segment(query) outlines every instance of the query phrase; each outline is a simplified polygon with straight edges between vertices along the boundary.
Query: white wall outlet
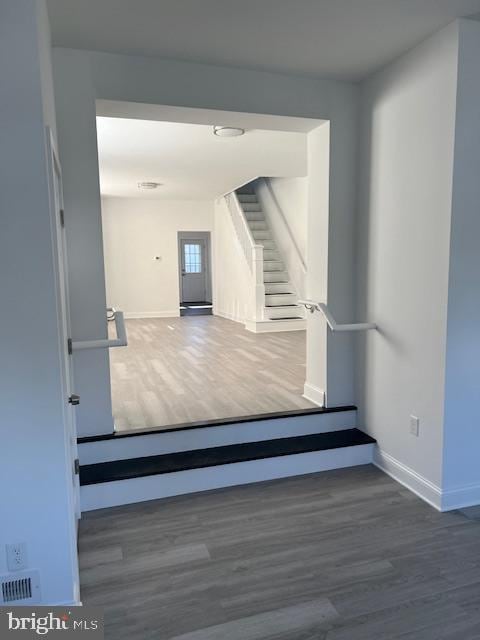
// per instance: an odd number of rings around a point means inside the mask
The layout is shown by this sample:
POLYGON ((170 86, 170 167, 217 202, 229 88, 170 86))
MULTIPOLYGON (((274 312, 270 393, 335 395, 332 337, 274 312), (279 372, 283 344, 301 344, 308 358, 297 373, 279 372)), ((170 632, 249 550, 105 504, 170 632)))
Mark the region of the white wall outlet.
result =
POLYGON ((416 437, 420 436, 419 435, 419 418, 411 414, 410 419, 410 434, 416 437))
POLYGON ((9 571, 15 571, 22 570, 27 568, 27 552, 26 543, 15 543, 6 545, 7 561, 7 566, 9 571))

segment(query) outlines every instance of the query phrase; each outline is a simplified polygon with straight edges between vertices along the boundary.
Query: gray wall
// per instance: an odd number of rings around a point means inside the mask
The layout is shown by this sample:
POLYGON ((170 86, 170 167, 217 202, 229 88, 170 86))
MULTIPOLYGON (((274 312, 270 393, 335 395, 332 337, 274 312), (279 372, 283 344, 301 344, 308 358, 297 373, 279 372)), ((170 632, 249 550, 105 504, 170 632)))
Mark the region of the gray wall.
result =
POLYGON ((0 315, 0 422, 1 438, 0 483, 2 490, 0 504, 0 574, 7 573, 5 543, 27 543, 28 567, 40 570, 42 596, 45 603, 74 603, 78 598, 78 574, 72 484, 72 461, 65 417, 67 403, 61 365, 67 339, 62 333, 60 310, 58 306, 57 268, 52 232, 51 208, 47 170, 45 125, 55 126, 51 82, 49 33, 44 2, 34 0, 5 0, 0 5, 0 83, 2 96, 0 102, 0 287, 2 293, 2 309, 0 315))
POLYGON ((443 484, 448 504, 456 505, 459 501, 476 504, 480 502, 480 119, 480 22, 462 20, 459 24, 460 32, 455 149, 450 247, 450 268, 448 288, 448 317, 445 400, 445 439, 443 484))
MULTIPOLYGON (((340 318, 350 319, 354 311, 353 263, 355 204, 355 162, 356 158, 357 86, 339 82, 149 58, 60 49, 54 49, 54 67, 61 160, 65 176, 65 192, 71 271, 72 323, 76 339, 102 337, 105 332, 104 308, 105 304, 104 268, 101 243, 100 198, 98 185, 94 111, 94 98, 124 101, 331 119, 330 240, 333 248, 329 277, 329 303, 340 318)), ((98 433, 111 429, 108 387, 108 364, 105 353, 76 356, 75 372, 82 396, 82 410, 78 421, 79 433, 98 433)), ((353 402, 353 350, 349 338, 335 340, 335 373, 336 392, 332 389, 332 397, 341 402, 353 402)))
POLYGON ((377 322, 381 330, 358 337, 357 396, 361 409, 361 423, 378 441, 383 461, 402 477, 403 473, 427 492, 439 490, 442 484, 443 416, 449 255, 458 46, 458 25, 452 24, 365 82, 362 93, 362 137, 360 161, 359 217, 357 226, 358 318, 377 322), (420 418, 420 437, 410 435, 409 418, 412 413, 420 418))

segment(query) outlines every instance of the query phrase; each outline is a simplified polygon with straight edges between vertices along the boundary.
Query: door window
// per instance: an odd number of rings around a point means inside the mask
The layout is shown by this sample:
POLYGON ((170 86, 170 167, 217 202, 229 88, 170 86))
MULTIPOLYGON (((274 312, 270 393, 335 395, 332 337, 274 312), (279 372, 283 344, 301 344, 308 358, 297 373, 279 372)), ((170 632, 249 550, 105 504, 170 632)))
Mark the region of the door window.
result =
POLYGON ((184 243, 184 255, 185 273, 202 273, 201 244, 188 243, 190 244, 184 243))

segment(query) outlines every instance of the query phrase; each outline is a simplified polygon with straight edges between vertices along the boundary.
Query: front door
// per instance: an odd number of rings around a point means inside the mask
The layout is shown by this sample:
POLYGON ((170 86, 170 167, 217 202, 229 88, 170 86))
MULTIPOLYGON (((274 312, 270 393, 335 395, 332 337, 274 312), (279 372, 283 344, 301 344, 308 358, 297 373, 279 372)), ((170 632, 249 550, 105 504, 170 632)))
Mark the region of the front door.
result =
POLYGON ((205 239, 199 238, 181 238, 180 243, 181 261, 180 259, 181 273, 181 302, 188 303, 207 301, 207 286, 208 268, 206 243, 205 239))

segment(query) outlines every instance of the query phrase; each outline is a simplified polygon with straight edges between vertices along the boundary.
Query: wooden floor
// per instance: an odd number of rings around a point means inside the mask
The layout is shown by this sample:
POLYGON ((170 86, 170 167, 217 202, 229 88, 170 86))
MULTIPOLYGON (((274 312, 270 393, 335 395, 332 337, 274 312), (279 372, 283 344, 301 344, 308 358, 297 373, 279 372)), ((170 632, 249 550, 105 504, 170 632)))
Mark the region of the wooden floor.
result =
POLYGON ((247 332, 242 324, 212 316, 195 316, 176 318, 130 320, 126 322, 129 346, 110 350, 113 412, 117 430, 164 426, 182 423, 313 407, 314 405, 302 397, 305 374, 305 331, 262 334, 247 332))
POLYGON ((457 512, 440 514, 375 468, 368 466, 227 489, 88 513, 80 521, 81 598, 84 604, 105 607, 106 640, 478 640, 480 636, 480 522, 457 512))

